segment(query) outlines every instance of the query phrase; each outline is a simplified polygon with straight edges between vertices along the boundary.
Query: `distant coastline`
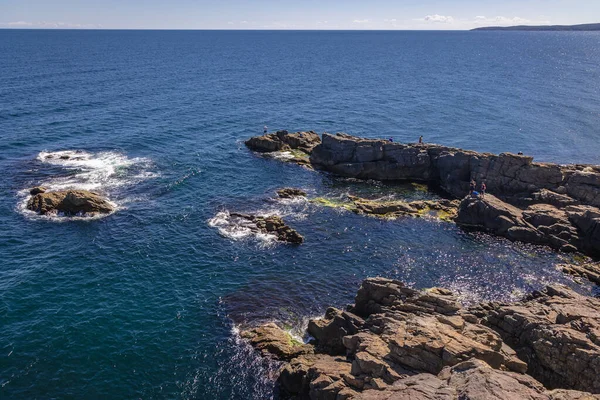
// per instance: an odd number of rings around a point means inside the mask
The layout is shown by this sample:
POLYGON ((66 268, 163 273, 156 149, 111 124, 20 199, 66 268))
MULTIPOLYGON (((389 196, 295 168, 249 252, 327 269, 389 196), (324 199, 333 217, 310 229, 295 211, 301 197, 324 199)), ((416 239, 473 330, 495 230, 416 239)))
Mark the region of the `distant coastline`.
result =
POLYGON ((487 27, 483 27, 472 29, 474 31, 600 31, 600 23, 595 23, 591 24, 567 25, 557 25, 535 26, 522 25, 516 26, 503 27, 495 26, 487 27))

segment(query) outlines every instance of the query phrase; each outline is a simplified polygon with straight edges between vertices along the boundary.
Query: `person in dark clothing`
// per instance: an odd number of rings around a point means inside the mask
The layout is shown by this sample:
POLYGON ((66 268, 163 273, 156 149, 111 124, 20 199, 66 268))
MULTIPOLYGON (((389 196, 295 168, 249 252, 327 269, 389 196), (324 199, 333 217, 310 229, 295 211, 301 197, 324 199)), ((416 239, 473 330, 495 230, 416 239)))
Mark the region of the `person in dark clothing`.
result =
POLYGON ((392 137, 389 137, 388 141, 389 139, 389 142, 393 142, 394 141, 392 137))
POLYGON ((480 187, 481 193, 481 197, 484 198, 485 198, 486 189, 487 189, 485 182, 482 182, 481 185, 481 189, 480 187))
POLYGON ((423 137, 422 134, 419 138, 419 142, 417 143, 422 144, 423 142, 423 137))
POLYGON ((469 195, 472 195, 476 188, 476 182, 474 179, 470 181, 469 190, 469 195))

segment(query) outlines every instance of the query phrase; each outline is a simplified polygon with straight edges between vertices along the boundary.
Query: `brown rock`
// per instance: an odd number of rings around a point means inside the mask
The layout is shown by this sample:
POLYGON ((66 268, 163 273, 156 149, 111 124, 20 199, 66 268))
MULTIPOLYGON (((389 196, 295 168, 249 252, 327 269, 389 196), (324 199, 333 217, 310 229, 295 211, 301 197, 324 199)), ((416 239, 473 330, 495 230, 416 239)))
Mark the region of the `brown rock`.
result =
POLYGON ((50 213, 55 213, 59 212, 68 215, 104 213, 109 213, 114 211, 114 207, 107 200, 96 193, 82 190, 69 190, 65 191, 56 191, 39 193, 34 196, 28 201, 27 208, 30 210, 35 211, 43 215, 50 213))
POLYGON ((508 345, 513 346, 522 360, 526 360, 529 366, 528 373, 551 388, 565 388, 600 393, 600 317, 600 299, 585 297, 563 287, 547 287, 544 292, 535 292, 523 301, 511 304, 491 304, 474 308, 475 314, 479 313, 483 322, 497 331, 508 345))
POLYGON ((30 190, 30 194, 33 196, 46 192, 47 189, 45 187, 37 186, 39 187, 35 187, 30 190))
POLYGON ((279 190, 278 189, 277 193, 280 198, 289 198, 300 197, 304 197, 308 194, 306 192, 300 189, 294 188, 284 188, 279 190))
POLYGON ((238 213, 230 213, 231 216, 245 219, 254 223, 258 231, 265 233, 270 233, 276 235, 279 241, 282 241, 295 244, 302 244, 305 238, 295 230, 285 224, 281 217, 277 216, 265 216, 267 217, 238 213))
POLYGON ((307 345, 295 340, 290 334, 282 329, 274 323, 269 323, 264 325, 241 332, 241 337, 249 340, 253 347, 259 350, 263 355, 272 357, 278 360, 287 361, 304 354, 309 354, 313 352, 313 346, 307 345))

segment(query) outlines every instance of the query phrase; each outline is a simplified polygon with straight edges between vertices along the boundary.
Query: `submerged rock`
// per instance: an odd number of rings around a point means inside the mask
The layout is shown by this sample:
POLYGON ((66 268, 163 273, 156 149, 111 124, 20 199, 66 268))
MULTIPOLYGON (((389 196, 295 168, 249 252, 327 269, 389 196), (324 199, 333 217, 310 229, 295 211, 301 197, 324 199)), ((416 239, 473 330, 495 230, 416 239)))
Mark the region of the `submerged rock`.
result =
POLYGON ((43 215, 54 213, 62 213, 66 215, 109 213, 114 211, 114 206, 106 199, 96 193, 83 190, 67 190, 65 191, 47 191, 36 194, 28 201, 27 208, 30 210, 35 211, 43 215))
MULTIPOLYGON (((362 283, 354 304, 345 311, 329 308, 324 318, 310 321, 308 331, 315 339, 312 348, 293 358, 281 368, 278 382, 281 398, 342 399, 553 399, 600 399, 600 383, 600 311, 600 300, 581 296, 565 288, 548 287, 544 292, 536 292, 519 302, 511 304, 483 303, 465 310, 451 292, 438 288, 422 291, 407 288, 402 282, 381 278, 369 278, 362 283)), ((288 343, 277 327, 270 327, 277 339, 257 341, 263 343, 288 343)), ((274 353, 281 353, 278 346, 274 346, 274 353)), ((261 351, 267 346, 255 344, 261 351)))
POLYGON ((280 198, 289 198, 300 197, 304 197, 308 194, 306 192, 300 189, 294 188, 284 188, 279 190, 278 189, 277 193, 280 198))
POLYGON ((245 219, 254 223, 256 230, 261 232, 275 235, 279 241, 282 241, 297 244, 302 244, 305 238, 295 230, 285 224, 281 217, 277 216, 257 216, 248 214, 236 213, 230 213, 231 216, 245 219))
POLYGON ((418 217, 431 214, 431 213, 443 220, 451 221, 456 217, 459 204, 458 200, 419 200, 410 202, 406 202, 399 200, 386 201, 365 199, 353 196, 348 196, 355 206, 353 210, 354 212, 390 218, 396 218, 402 216, 414 216, 418 217))

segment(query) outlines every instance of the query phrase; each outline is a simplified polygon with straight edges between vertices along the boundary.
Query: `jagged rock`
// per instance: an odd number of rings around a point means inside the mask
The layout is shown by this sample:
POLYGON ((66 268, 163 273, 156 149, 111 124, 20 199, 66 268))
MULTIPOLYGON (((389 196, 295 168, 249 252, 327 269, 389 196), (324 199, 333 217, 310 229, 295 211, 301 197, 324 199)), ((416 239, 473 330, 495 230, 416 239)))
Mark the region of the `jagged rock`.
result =
POLYGON ((505 237, 511 240, 537 244, 544 244, 561 251, 568 252, 579 250, 595 256, 600 250, 600 210, 589 206, 568 206, 564 209, 559 209, 549 204, 534 204, 523 210, 506 203, 491 195, 487 194, 485 198, 477 197, 466 197, 460 205, 456 222, 465 227, 481 230, 505 237))
POLYGON ((577 264, 562 264, 558 266, 564 272, 571 275, 579 277, 584 277, 593 282, 600 285, 600 263, 586 263, 581 265, 577 264))
POLYGON ((316 339, 316 345, 319 351, 333 355, 341 355, 345 354, 345 348, 342 339, 345 336, 357 333, 359 328, 365 323, 363 319, 349 312, 340 310, 333 308, 329 308, 326 313, 324 318, 314 319, 310 320, 307 329, 308 333, 316 339))
POLYGON ((300 189, 294 188, 284 188, 279 190, 278 189, 277 193, 280 198, 304 197, 308 194, 306 192, 300 189))
POLYGON ((330 307, 323 319, 311 321, 309 329, 316 338, 315 354, 303 354, 294 358, 282 368, 278 381, 282 398, 307 399, 505 399, 583 400, 600 399, 600 365, 600 299, 587 298, 565 288, 548 287, 545 292, 535 292, 522 301, 513 304, 485 303, 464 310, 450 291, 439 288, 421 291, 408 288, 402 282, 381 278, 369 278, 364 281, 357 294, 355 304, 344 312, 330 307), (323 354, 332 350, 341 354, 340 339, 347 356, 323 354), (536 379, 540 380, 553 390, 549 391, 536 379))
POLYGON ((295 230, 285 224, 281 217, 277 216, 257 216, 248 214, 236 213, 231 213, 230 216, 244 219, 250 221, 255 224, 256 230, 264 233, 268 233, 276 235, 279 241, 282 241, 295 244, 302 244, 305 238, 295 230))
POLYGON ((274 323, 270 323, 241 332, 241 337, 249 340, 251 344, 265 356, 269 356, 278 360, 287 361, 304 354, 309 354, 313 352, 313 346, 304 344, 296 340, 287 332, 282 329, 274 323))
POLYGON ((262 136, 253 137, 245 142, 246 146, 252 150, 260 152, 268 152, 292 150, 296 149, 308 154, 310 154, 314 147, 321 142, 319 135, 312 131, 306 132, 300 132, 290 133, 284 130, 280 130, 275 133, 266 134, 262 136))
POLYGON ((346 387, 343 377, 350 374, 351 364, 343 358, 320 354, 314 355, 306 355, 298 357, 294 359, 282 369, 278 380, 278 384, 283 398, 288 398, 335 399, 338 393, 346 387))
POLYGON ((47 189, 45 187, 37 186, 39 187, 35 187, 30 190, 30 194, 33 196, 37 195, 38 194, 45 193, 47 189))
POLYGON ((528 363, 528 373, 551 388, 565 388, 600 393, 600 317, 600 300, 580 295, 566 288, 549 286, 542 292, 535 292, 522 301, 511 304, 501 304, 493 303, 481 305, 470 310, 474 314, 480 316, 482 322, 496 330, 507 344, 514 347, 520 358, 528 363))
POLYGON ((106 199, 96 193, 83 190, 68 190, 66 191, 48 191, 36 194, 28 201, 27 208, 30 210, 35 211, 43 215, 51 213, 63 213, 67 215, 106 213, 114 212, 114 206, 106 199))

